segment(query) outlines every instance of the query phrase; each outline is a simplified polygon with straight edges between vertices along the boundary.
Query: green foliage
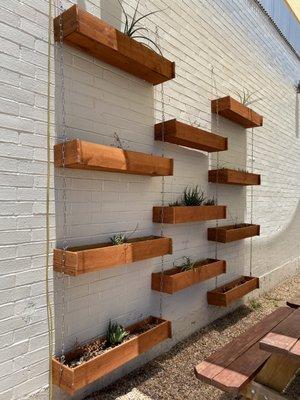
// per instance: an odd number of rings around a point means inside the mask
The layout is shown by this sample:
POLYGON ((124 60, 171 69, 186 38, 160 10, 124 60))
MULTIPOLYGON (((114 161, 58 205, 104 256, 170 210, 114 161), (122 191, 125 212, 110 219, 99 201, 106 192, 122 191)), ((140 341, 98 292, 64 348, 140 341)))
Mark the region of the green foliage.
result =
POLYGON ((147 28, 139 26, 138 25, 142 20, 156 13, 162 11, 160 10, 154 11, 138 17, 138 11, 140 0, 137 0, 136 6, 133 15, 131 19, 129 15, 124 8, 122 4, 121 0, 118 0, 119 3, 125 16, 124 34, 136 40, 136 38, 145 40, 152 44, 161 54, 161 51, 158 45, 148 36, 149 32, 147 28))
POLYGON ((262 304, 257 300, 255 299, 251 299, 249 303, 251 308, 254 310, 260 309, 262 306, 262 304))
POLYGON ((112 244, 115 245, 119 245, 127 242, 128 240, 127 236, 124 234, 117 234, 113 236, 110 239, 112 244))
POLYGON ((186 187, 183 194, 182 203, 186 206, 199 206, 203 204, 205 200, 204 193, 202 190, 199 190, 198 186, 193 187, 195 188, 190 188, 186 187))
POLYGON ((178 206, 182 206, 183 204, 181 200, 177 200, 174 202, 169 203, 169 206, 172 207, 178 206))
POLYGON ((192 269, 194 269, 195 264, 196 263, 191 261, 190 257, 184 257, 185 261, 182 265, 179 266, 179 267, 181 271, 181 272, 188 271, 192 269))
POLYGON ((115 346, 122 343, 124 340, 129 334, 129 332, 125 331, 123 327, 120 325, 116 323, 111 324, 111 320, 109 323, 106 336, 107 344, 109 346, 115 346))
POLYGON ((247 106, 263 99, 260 98, 253 98, 253 96, 259 91, 255 91, 251 92, 249 90, 245 89, 244 88, 242 93, 238 92, 236 92, 237 95, 241 103, 247 106))
POLYGON ((217 203, 216 199, 213 197, 212 198, 208 198, 204 203, 204 205, 210 206, 211 205, 216 205, 217 203))

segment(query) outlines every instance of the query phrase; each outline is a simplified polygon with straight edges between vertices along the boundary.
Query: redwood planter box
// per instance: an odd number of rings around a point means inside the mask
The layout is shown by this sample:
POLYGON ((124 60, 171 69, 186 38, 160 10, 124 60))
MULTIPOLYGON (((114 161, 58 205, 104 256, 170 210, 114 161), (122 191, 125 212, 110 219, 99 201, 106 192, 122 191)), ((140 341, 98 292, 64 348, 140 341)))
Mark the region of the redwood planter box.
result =
POLYGON ((54 270, 60 272, 64 271, 65 274, 74 276, 116 266, 123 264, 127 264, 172 253, 172 239, 163 237, 150 236, 140 238, 132 239, 125 243, 118 245, 114 245, 110 243, 105 243, 68 248, 65 252, 59 248, 54 250, 53 260, 54 270), (64 267, 63 264, 63 254, 64 256, 64 267))
POLYGON ((234 225, 224 226, 212 228, 208 228, 208 241, 215 241, 219 242, 224 243, 240 240, 251 237, 260 235, 260 225, 246 224, 239 225, 234 225))
POLYGON ((222 260, 210 259, 204 264, 200 263, 196 263, 193 269, 191 270, 181 272, 180 268, 178 267, 163 272, 153 273, 152 276, 152 290, 161 291, 165 293, 172 294, 176 292, 198 283, 209 279, 217 276, 226 272, 226 261, 222 260))
MULTIPOLYGON (((143 333, 137 334, 138 336, 128 340, 117 346, 112 348, 88 361, 80 365, 73 368, 61 363, 55 358, 52 359, 52 363, 53 383, 71 395, 80 389, 101 378, 137 357, 168 338, 172 338, 171 327, 171 322, 154 317, 150 317, 129 327, 125 330, 131 333, 138 332, 141 328, 149 323, 156 321, 157 325, 143 333)), ((75 353, 71 352, 66 355, 66 360, 73 358, 75 353)))
POLYGON ((250 173, 248 172, 231 169, 224 169, 209 170, 208 175, 208 181, 210 182, 222 184, 239 185, 261 185, 261 178, 259 174, 250 173))
POLYGON ((214 205, 212 206, 168 206, 162 207, 158 206, 153 208, 153 222, 161 223, 161 222, 173 224, 181 223, 202 221, 220 219, 226 219, 226 206, 222 205, 214 205))
POLYGON ((228 139, 223 137, 192 126, 178 121, 175 119, 161 123, 155 124, 155 140, 163 140, 164 135, 164 141, 167 142, 187 147, 205 151, 210 152, 214 152, 223 151, 228 149, 228 139))
MULTIPOLYGON (((62 14, 63 26, 63 41, 69 45, 82 50, 95 57, 111 65, 149 82, 155 85, 169 80, 175 78, 175 63, 171 62, 143 44, 122 33, 97 17, 74 5, 67 10, 62 14)), ((54 34, 56 42, 60 40, 60 15, 54 19, 54 34)))
POLYGON ((226 307, 241 298, 255 289, 259 288, 259 278, 255 277, 243 276, 231 282, 221 286, 213 290, 208 292, 207 295, 208 304, 222 307, 226 307))
POLYGON ((77 169, 97 170, 102 171, 153 176, 166 176, 173 175, 173 160, 167 158, 131 151, 123 150, 118 148, 75 139, 64 143, 65 161, 64 166, 62 157, 63 149, 63 144, 61 143, 54 146, 54 159, 56 167, 63 167, 77 169))
POLYGON ((217 99, 211 101, 211 108, 212 112, 220 115, 246 128, 259 127, 263 125, 263 117, 248 107, 244 105, 238 101, 229 96, 217 99))

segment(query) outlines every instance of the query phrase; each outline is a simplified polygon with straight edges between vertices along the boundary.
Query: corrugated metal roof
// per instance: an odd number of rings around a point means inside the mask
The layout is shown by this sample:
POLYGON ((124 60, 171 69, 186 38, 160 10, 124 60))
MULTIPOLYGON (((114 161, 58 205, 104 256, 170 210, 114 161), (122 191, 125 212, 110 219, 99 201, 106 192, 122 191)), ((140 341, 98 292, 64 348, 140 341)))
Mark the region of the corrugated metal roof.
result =
POLYGON ((280 32, 293 48, 300 57, 300 23, 296 16, 296 12, 292 8, 293 4, 291 2, 290 6, 285 0, 257 0, 272 20, 280 32))

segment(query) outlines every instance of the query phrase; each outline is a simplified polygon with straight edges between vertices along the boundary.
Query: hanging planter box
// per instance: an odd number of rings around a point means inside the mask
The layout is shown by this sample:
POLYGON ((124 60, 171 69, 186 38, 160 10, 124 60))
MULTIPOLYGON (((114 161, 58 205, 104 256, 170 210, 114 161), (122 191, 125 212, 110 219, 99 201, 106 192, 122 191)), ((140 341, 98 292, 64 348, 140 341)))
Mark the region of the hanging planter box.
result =
POLYGON ((118 245, 114 245, 110 243, 105 243, 68 248, 65 252, 60 249, 54 249, 53 262, 54 270, 60 272, 64 271, 65 274, 76 276, 81 274, 88 273, 111 267, 157 257, 172 253, 172 239, 163 237, 150 236, 146 237, 131 239, 126 243, 118 245))
POLYGON ((97 17, 74 5, 64 12, 61 17, 59 16, 54 19, 54 35, 56 41, 60 41, 60 18, 62 18, 63 24, 63 41, 69 45, 79 49, 102 61, 147 81, 155 85, 169 80, 175 78, 175 63, 171 62, 154 51, 147 46, 137 41, 122 33, 97 17))
MULTIPOLYGON (((101 378, 132 360, 161 342, 172 337, 171 328, 171 322, 155 317, 150 317, 129 327, 125 330, 136 336, 125 341, 121 344, 106 350, 101 354, 73 368, 61 363, 55 358, 52 359, 52 363, 53 383, 71 395, 95 381, 101 378)), ((66 363, 75 358, 80 358, 80 353, 70 352, 66 357, 66 363)), ((103 337, 103 342, 106 340, 103 337)))
POLYGON ((231 282, 221 286, 213 290, 208 292, 207 295, 208 304, 223 307, 227 307, 234 302, 240 299, 255 289, 259 288, 259 278, 255 277, 243 276, 231 282))
POLYGON ((163 222, 173 224, 204 221, 211 220, 222 219, 226 219, 226 206, 222 205, 213 205, 211 206, 170 206, 160 207, 162 206, 153 207, 153 222, 159 223, 163 222))
MULTIPOLYGON (((64 147, 65 161, 64 166, 67 168, 94 170, 132 174, 155 176, 166 176, 173 175, 173 160, 166 158, 147 154, 139 152, 129 151, 118 148, 75 139, 65 143, 64 147)), ((56 167, 63 167, 63 144, 58 144, 54 146, 54 161, 56 167)))
POLYGON ((159 140, 162 141, 164 135, 164 141, 167 142, 187 147, 205 151, 210 152, 214 152, 223 151, 228 149, 228 139, 223 137, 206 131, 181 122, 180 122, 175 119, 161 123, 155 124, 155 140, 159 140))
POLYGON ((196 263, 193 269, 186 271, 181 271, 179 267, 173 268, 169 270, 152 274, 152 289, 157 291, 166 293, 171 294, 203 281, 210 279, 226 272, 226 261, 222 260, 210 259, 203 262, 196 263))
POLYGON ((238 101, 229 96, 217 99, 211 101, 211 108, 212 112, 220 115, 246 128, 259 127, 263 125, 263 117, 248 107, 244 105, 238 101))
POLYGON ((233 225, 217 227, 212 228, 208 228, 208 241, 214 241, 224 243, 245 239, 251 237, 260 235, 260 225, 248 224, 240 224, 238 225, 233 225))
POLYGON ((261 185, 261 176, 258 174, 250 173, 245 171, 241 171, 232 169, 221 168, 223 169, 210 170, 208 173, 208 181, 214 183, 234 185, 261 185))

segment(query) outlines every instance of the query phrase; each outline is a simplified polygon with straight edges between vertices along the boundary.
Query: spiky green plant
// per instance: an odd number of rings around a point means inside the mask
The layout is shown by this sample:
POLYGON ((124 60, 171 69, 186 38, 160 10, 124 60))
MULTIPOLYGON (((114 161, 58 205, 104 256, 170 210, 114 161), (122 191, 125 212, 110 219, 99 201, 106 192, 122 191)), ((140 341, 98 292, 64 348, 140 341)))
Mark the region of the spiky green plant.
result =
POLYGON ((113 236, 110 239, 112 244, 114 245, 118 245, 126 243, 128 240, 127 236, 124 234, 117 234, 113 236))
POLYGON ((161 55, 162 53, 160 48, 149 36, 149 31, 147 28, 139 26, 138 25, 142 20, 152 15, 161 11, 161 10, 152 11, 138 18, 138 11, 140 0, 137 0, 136 6, 133 15, 131 19, 129 15, 124 8, 122 4, 121 0, 118 0, 124 14, 125 18, 124 34, 134 39, 142 39, 147 41, 150 43, 158 50, 161 55), (139 34, 143 32, 146 34, 139 34))
POLYGON ((123 327, 117 323, 111 323, 111 321, 110 320, 106 335, 107 345, 110 346, 115 346, 122 343, 124 340, 129 334, 129 332, 125 331, 123 327))
POLYGON ((214 197, 207 199, 204 203, 204 205, 209 206, 218 204, 217 203, 215 197, 214 197))
POLYGON ((253 98, 253 96, 259 91, 255 91, 251 92, 249 90, 245 89, 243 89, 242 93, 238 92, 235 92, 237 95, 241 103, 247 106, 263 99, 260 98, 253 98))
POLYGON ((170 205, 168 206, 173 207, 178 206, 182 206, 183 204, 181 200, 177 200, 168 204, 170 205))
POLYGON ((181 271, 181 272, 188 271, 193 269, 195 265, 195 262, 192 262, 190 258, 191 257, 184 257, 185 261, 185 262, 179 266, 179 267, 181 271))
POLYGON ((198 185, 193 188, 190 188, 186 187, 184 191, 182 201, 184 205, 189 206, 197 206, 202 205, 205 200, 204 192, 198 188, 198 185))

